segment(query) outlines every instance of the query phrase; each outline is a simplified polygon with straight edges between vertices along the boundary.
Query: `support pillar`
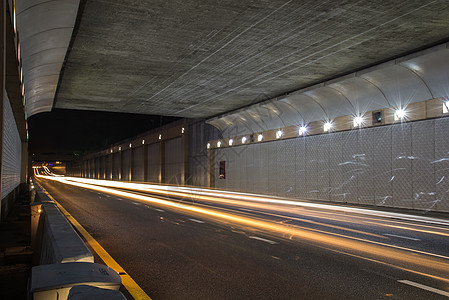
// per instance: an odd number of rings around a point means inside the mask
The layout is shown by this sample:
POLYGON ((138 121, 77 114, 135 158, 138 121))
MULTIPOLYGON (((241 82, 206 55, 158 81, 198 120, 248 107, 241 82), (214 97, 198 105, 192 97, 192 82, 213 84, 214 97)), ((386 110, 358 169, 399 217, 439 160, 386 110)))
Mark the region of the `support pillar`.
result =
POLYGON ((183 132, 181 136, 181 146, 182 148, 181 153, 182 157, 181 176, 181 185, 186 185, 188 180, 188 149, 189 147, 188 142, 189 144, 188 127, 186 123, 183 128, 183 132))
POLYGON ((148 182, 148 145, 145 144, 141 147, 143 147, 142 153, 143 157, 142 156, 143 170, 143 180, 144 182, 148 182))
POLYGON ((165 145, 165 141, 161 140, 159 142, 159 183, 165 183, 165 145))
POLYGON ((214 188, 215 186, 215 151, 213 150, 208 149, 207 152, 208 169, 207 176, 208 187, 210 188, 214 188))

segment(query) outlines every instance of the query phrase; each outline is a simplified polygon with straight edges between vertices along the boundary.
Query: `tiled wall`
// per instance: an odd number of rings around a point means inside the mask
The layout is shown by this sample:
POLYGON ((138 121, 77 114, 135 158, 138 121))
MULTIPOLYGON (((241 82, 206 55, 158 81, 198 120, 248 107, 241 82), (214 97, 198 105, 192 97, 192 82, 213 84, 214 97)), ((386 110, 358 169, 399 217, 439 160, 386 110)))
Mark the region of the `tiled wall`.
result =
POLYGON ((238 191, 250 192, 294 198, 315 199, 336 202, 343 202, 424 210, 449 211, 449 118, 439 118, 421 121, 303 137, 210 150, 215 152, 215 187, 238 191), (226 179, 219 179, 218 172, 219 161, 226 161, 226 179))
POLYGON ((4 107, 0 107, 3 111, 3 120, 0 120, 3 124, 3 142, 3 151, 2 172, 1 183, 2 187, 1 192, 1 199, 3 199, 15 189, 20 184, 21 166, 21 158, 22 144, 9 100, 5 91, 4 107))

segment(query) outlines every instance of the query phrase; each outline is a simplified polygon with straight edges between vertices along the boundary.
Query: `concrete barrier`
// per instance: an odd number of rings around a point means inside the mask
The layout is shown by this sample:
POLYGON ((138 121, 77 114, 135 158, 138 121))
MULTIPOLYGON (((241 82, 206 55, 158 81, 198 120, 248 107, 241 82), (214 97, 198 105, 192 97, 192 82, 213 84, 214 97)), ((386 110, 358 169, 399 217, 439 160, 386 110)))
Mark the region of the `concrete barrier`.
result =
MULTIPOLYGON (((99 292, 96 288, 94 291, 97 295, 96 299, 109 299, 109 294, 106 290, 113 290, 118 292, 121 284, 121 277, 112 269, 103 265, 94 263, 74 262, 75 263, 53 264, 37 266, 32 268, 32 274, 30 290, 34 300, 58 300, 67 299, 72 288, 79 285, 87 285, 101 288, 99 292), (106 289, 105 291, 101 290, 106 289)), ((85 295, 93 290, 83 289, 85 295)))
POLYGON ((121 279, 118 273, 106 266, 94 263, 94 257, 78 234, 58 208, 56 203, 37 186, 35 200, 31 204, 31 243, 33 251, 33 263, 38 266, 32 267, 31 285, 28 290, 34 300, 46 299, 64 300, 68 298, 72 299, 115 299, 119 300, 126 299, 118 290, 121 284, 121 279))
POLYGON ((67 300, 97 300, 101 299, 116 300, 126 300, 126 298, 120 291, 101 288, 91 286, 87 285, 80 285, 71 287, 67 300))
POLYGON ((94 262, 94 257, 85 244, 62 213, 60 212, 55 203, 50 200, 43 192, 37 191, 38 196, 43 203, 39 206, 34 203, 32 217, 32 226, 37 224, 37 229, 32 227, 33 243, 33 262, 37 265, 73 262, 94 262), (38 221, 35 213, 39 213, 38 221))

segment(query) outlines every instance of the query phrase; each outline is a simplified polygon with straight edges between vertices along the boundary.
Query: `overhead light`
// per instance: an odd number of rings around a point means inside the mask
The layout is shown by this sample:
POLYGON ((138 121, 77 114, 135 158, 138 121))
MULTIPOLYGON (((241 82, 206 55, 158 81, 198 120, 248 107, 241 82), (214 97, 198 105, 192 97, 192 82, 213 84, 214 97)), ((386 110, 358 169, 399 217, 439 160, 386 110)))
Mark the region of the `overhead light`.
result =
POLYGON ((217 145, 218 148, 221 147, 221 141, 219 141, 218 140, 217 145))
POLYGON ((241 142, 242 140, 242 144, 246 143, 247 139, 245 135, 243 138, 242 136, 241 142))
POLYGON ((111 148, 110 153, 113 153, 113 150, 111 148))
POLYGON ((283 133, 281 130, 280 130, 276 132, 276 138, 278 139, 282 137, 283 133))
POLYGON ((326 132, 330 131, 330 130, 332 127, 332 123, 328 121, 329 122, 324 123, 323 128, 324 132, 326 132))
POLYGON ((162 135, 160 134, 159 133, 158 139, 161 140, 162 139, 162 135))
POLYGON ((181 131, 182 134, 184 134, 185 130, 184 126, 181 131))
POLYGON ((402 120, 406 117, 406 113, 405 109, 401 108, 402 109, 397 109, 394 114, 394 119, 395 121, 402 120))
POLYGON ((229 146, 232 146, 234 142, 234 140, 233 139, 229 139, 229 146))
POLYGON ((445 114, 449 113, 449 100, 447 100, 443 102, 443 114, 445 114))
POLYGON ((142 144, 145 144, 145 140, 142 140, 142 144))
POLYGON ((361 116, 357 116, 355 117, 354 117, 353 121, 353 125, 354 127, 358 127, 362 126, 362 125, 364 121, 362 117, 361 116))
POLYGON ((301 126, 298 131, 298 133, 300 136, 305 135, 305 134, 307 131, 307 127, 305 126, 301 126))
POLYGON ((261 134, 258 135, 258 140, 259 142, 263 140, 263 135, 261 134))
POLYGON ((121 147, 119 147, 119 151, 121 151, 121 147))
POLYGON ((129 145, 129 148, 133 147, 132 146, 131 142, 129 145))
POLYGON ((207 143, 207 149, 210 149, 211 146, 210 143, 207 143))

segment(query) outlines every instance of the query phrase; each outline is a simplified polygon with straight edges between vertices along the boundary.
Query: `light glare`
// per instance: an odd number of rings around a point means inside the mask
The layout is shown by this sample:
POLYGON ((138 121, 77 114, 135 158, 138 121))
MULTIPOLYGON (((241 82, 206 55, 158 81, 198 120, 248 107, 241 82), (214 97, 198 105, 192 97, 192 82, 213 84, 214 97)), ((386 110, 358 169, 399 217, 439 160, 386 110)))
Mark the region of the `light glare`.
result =
POLYGON ((398 109, 395 111, 394 118, 395 121, 399 120, 403 120, 405 118, 406 114, 406 113, 405 109, 401 109, 403 108, 399 109, 398 109))
POLYGON ((323 127, 324 131, 327 132, 332 128, 332 123, 330 122, 326 122, 323 127))
POLYGON ((217 145, 218 148, 221 147, 221 141, 219 141, 218 140, 217 145))
POLYGON ((234 140, 232 139, 229 140, 229 145, 232 146, 234 142, 234 140))
POLYGON ((246 137, 242 137, 242 142, 243 144, 246 143, 247 139, 246 137))
POLYGON ((276 138, 278 139, 282 137, 283 133, 281 130, 280 130, 276 132, 276 138))
POLYGON ((307 128, 305 126, 301 126, 298 131, 298 132, 299 135, 303 135, 307 132, 307 128))
POLYGON ((449 100, 448 100, 444 102, 443 103, 443 114, 449 113, 449 100))
POLYGON ((258 140, 259 142, 263 140, 263 135, 261 134, 258 135, 258 140))
POLYGON ((361 116, 358 116, 353 119, 353 123, 354 127, 358 127, 362 126, 364 120, 363 119, 361 116))

